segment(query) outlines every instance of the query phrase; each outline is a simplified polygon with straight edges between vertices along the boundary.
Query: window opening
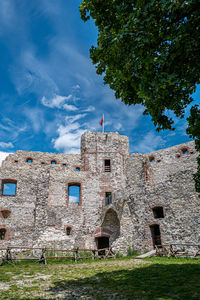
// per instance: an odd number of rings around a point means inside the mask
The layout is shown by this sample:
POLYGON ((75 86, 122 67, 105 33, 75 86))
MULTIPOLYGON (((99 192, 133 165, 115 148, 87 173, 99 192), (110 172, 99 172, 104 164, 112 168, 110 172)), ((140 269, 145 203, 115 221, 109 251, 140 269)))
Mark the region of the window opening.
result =
POLYGON ((10 215, 10 211, 8 210, 2 210, 1 212, 4 219, 7 219, 10 215))
POLYGON ((106 206, 112 203, 112 193, 110 192, 106 192, 105 195, 105 200, 106 206))
POLYGON ((18 163, 18 160, 13 161, 16 163, 18 163))
POLYGON ((69 199, 69 203, 80 203, 80 185, 78 184, 73 185, 75 184, 71 185, 69 185, 68 190, 69 199))
POLYGON ((66 167, 66 165, 67 164, 63 163, 63 167, 66 167))
POLYGON ((57 164, 58 163, 54 160, 52 160, 51 163, 53 165, 57 164))
POLYGON ((155 157, 154 156, 150 156, 149 159, 150 162, 154 162, 155 161, 155 157))
POLYGON ((161 239, 160 228, 158 224, 155 224, 150 226, 151 233, 153 245, 154 249, 155 247, 156 246, 161 246, 161 239))
POLYGON ((111 172, 111 164, 110 159, 106 159, 104 162, 104 171, 107 172, 111 172))
POLYGON ((3 180, 2 183, 2 195, 10 195, 12 196, 16 194, 16 181, 14 182, 3 180))
POLYGON ((189 153, 187 148, 182 148, 181 150, 182 154, 188 154, 189 153))
POLYGON ((164 218, 164 214, 163 207, 155 207, 152 209, 153 211, 154 218, 164 218))
POLYGON ((26 162, 28 163, 32 163, 33 159, 32 161, 32 158, 27 158, 26 162))
POLYGON ((6 233, 6 229, 0 229, 0 240, 5 240, 6 233))
POLYGON ((45 162, 41 162, 41 165, 45 165, 45 162))
POLYGON ((80 167, 76 167, 75 171, 79 172, 80 171, 80 167))
POLYGON ((67 236, 71 235, 71 232, 72 228, 70 227, 66 227, 66 235, 69 235, 67 236))

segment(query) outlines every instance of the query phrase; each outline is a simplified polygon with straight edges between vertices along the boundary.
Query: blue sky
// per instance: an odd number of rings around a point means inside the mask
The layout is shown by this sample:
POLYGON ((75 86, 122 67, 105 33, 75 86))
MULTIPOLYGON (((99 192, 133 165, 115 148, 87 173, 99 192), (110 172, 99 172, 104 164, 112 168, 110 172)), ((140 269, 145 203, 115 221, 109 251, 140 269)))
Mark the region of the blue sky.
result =
MULTIPOLYGON (((78 8, 80 1, 68 0, 0 0, 0 7, 0 101, 1 105, 0 118, 0 157, 4 157, 4 153, 16 152, 17 149, 50 152, 79 153, 80 137, 86 130, 101 131, 100 121, 103 113, 105 114, 105 132, 117 132, 130 136, 130 151, 144 153, 189 141, 188 137, 185 132, 187 125, 185 120, 176 120, 176 132, 165 131, 157 133, 149 117, 142 115, 143 109, 140 105, 127 107, 119 100, 115 99, 113 91, 103 84, 103 78, 95 73, 95 68, 89 58, 89 47, 96 44, 97 32, 93 21, 85 23, 80 19, 78 8)), ((199 91, 195 95, 196 102, 198 101, 199 91)))

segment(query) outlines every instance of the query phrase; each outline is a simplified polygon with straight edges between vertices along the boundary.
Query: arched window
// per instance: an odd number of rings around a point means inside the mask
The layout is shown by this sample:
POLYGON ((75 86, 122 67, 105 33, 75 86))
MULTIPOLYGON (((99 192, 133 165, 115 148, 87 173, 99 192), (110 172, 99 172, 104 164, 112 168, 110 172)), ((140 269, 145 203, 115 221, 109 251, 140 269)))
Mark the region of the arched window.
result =
POLYGON ((66 230, 66 235, 68 236, 72 234, 72 227, 71 226, 67 226, 65 230, 66 230))
POLYGON ((189 152, 187 147, 184 147, 180 149, 181 153, 184 154, 188 154, 189 152))
POLYGON ((27 164, 28 163, 32 163, 33 161, 33 159, 29 157, 29 158, 26 159, 27 164))
POLYGON ((80 184, 78 183, 72 183, 68 184, 68 203, 76 203, 80 204, 80 199, 81 201, 80 197, 81 193, 80 195, 80 184))
POLYGON ((51 163, 53 165, 57 164, 56 160, 52 160, 51 163))
POLYGON ((16 189, 17 181, 12 179, 6 179, 2 180, 2 195, 12 196, 16 195, 16 189))
POLYGON ((6 219, 10 217, 11 211, 8 209, 2 209, 0 212, 1 212, 2 218, 6 219))
POLYGON ((76 167, 75 170, 77 172, 81 171, 80 170, 80 167, 76 167))
POLYGON ((0 240, 5 240, 6 236, 6 229, 4 228, 0 228, 0 240))
POLYGON ((150 156, 149 159, 150 162, 154 162, 155 161, 155 157, 154 156, 150 156))

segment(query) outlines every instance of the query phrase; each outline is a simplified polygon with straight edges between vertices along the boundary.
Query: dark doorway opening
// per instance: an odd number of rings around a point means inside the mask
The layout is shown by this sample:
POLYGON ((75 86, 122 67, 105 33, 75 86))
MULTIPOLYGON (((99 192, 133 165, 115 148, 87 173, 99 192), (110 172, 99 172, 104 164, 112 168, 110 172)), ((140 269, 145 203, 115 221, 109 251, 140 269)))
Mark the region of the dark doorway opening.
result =
MULTIPOLYGON (((98 238, 97 239, 97 249, 102 249, 109 248, 109 238, 107 237, 100 237, 98 238)), ((100 250, 102 251, 98 251, 98 255, 102 256, 105 255, 105 250, 100 250)))
POLYGON ((109 238, 107 237, 100 237, 98 238, 97 239, 97 248, 100 249, 109 248, 109 238))
POLYGON ((161 246, 161 241, 160 226, 157 224, 152 225, 150 227, 152 239, 154 249, 155 247, 156 246, 161 246))

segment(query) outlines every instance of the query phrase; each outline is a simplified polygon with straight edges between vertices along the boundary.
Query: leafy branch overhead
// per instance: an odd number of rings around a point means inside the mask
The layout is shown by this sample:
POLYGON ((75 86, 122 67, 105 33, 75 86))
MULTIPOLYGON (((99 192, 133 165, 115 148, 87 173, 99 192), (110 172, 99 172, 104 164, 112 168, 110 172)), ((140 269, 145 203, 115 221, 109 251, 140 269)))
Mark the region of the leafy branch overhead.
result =
MULTIPOLYGON (((200 82, 200 17, 199 0, 193 0, 181 1, 175 0, 83 0, 80 7, 81 18, 86 22, 91 16, 95 21, 95 23, 98 28, 98 38, 96 47, 92 46, 90 50, 90 56, 96 67, 97 74, 103 74, 105 84, 109 84, 110 88, 114 90, 116 98, 121 98, 124 103, 128 105, 141 104, 146 108, 144 113, 151 116, 153 122, 157 129, 168 129, 173 130, 174 121, 172 115, 183 119, 185 109, 193 100, 192 95, 195 91, 197 86, 200 82)), ((189 126, 188 132, 190 136, 196 139, 196 146, 198 151, 200 151, 198 146, 200 127, 196 127, 199 123, 194 121, 192 115, 196 114, 196 118, 199 119, 199 108, 195 107, 191 112, 191 118, 188 119, 190 128, 189 126)), ((198 159, 199 167, 198 169, 199 175, 195 177, 200 192, 200 159, 198 159)))

